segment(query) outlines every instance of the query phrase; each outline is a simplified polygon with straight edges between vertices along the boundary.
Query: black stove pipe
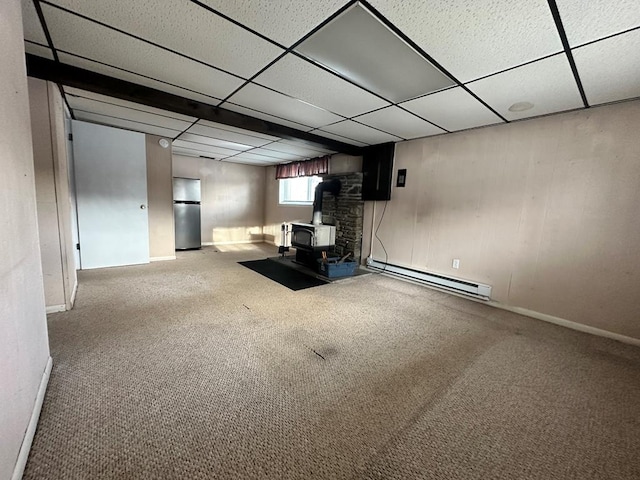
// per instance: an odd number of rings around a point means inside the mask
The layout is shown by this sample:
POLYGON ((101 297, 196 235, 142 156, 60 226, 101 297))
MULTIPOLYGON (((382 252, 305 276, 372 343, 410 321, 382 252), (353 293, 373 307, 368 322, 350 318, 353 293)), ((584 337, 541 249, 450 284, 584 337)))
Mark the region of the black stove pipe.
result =
POLYGON ((313 206, 313 212, 312 225, 322 225, 322 212, 323 194, 326 190, 336 196, 338 195, 341 189, 341 181, 338 179, 333 179, 324 181, 318 184, 315 190, 315 194, 313 206))

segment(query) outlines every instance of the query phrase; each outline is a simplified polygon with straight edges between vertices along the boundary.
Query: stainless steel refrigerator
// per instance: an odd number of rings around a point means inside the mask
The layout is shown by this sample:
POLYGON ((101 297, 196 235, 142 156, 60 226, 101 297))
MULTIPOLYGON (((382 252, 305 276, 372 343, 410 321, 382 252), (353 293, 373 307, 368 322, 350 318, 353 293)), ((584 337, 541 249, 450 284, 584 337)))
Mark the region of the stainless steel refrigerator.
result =
POLYGON ((173 184, 174 209, 175 227, 175 246, 176 250, 196 249, 201 248, 201 228, 200 205, 200 180, 187 178, 173 177, 173 184))

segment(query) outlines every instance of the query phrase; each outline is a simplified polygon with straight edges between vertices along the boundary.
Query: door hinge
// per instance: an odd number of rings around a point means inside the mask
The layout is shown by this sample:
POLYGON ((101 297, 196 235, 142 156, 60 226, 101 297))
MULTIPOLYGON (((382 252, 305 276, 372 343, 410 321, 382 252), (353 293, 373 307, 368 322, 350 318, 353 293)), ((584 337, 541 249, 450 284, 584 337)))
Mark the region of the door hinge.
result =
POLYGON ((68 139, 69 141, 73 141, 73 134, 71 133, 68 134, 68 139))
POLYGON ((78 243, 76 243, 76 249, 79 250, 80 250, 80 244, 78 243))

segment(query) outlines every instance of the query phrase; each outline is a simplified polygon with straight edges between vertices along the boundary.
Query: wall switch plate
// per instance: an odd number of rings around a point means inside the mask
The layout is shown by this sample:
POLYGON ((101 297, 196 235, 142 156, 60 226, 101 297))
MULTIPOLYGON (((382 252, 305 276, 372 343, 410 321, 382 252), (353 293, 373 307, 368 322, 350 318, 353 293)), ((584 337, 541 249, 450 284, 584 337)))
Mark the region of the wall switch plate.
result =
POLYGON ((406 169, 399 169, 397 175, 397 182, 396 187, 405 187, 406 183, 406 179, 407 171, 406 169))
POLYGON ((453 259, 452 263, 452 267, 455 269, 459 269, 460 265, 460 260, 458 259, 453 259))

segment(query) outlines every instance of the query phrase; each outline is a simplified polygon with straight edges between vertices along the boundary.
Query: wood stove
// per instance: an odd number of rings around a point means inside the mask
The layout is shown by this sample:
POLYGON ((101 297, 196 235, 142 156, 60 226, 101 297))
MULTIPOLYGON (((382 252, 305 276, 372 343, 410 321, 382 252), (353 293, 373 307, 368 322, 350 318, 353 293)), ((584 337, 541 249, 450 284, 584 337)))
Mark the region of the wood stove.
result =
POLYGON ((291 246, 296 248, 296 261, 303 263, 313 268, 316 268, 316 259, 322 256, 322 251, 327 251, 333 248, 335 244, 335 239, 336 227, 331 225, 318 225, 302 223, 292 223, 291 246))

